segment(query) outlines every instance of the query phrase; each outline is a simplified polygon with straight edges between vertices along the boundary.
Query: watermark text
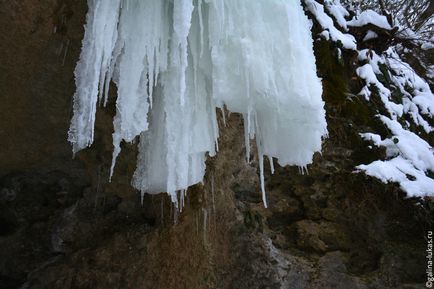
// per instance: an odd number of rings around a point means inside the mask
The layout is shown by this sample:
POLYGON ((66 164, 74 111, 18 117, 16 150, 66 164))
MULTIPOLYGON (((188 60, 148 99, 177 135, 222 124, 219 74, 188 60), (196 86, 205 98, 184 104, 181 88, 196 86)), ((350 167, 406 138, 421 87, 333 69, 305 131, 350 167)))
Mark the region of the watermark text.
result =
POLYGON ((434 279, 433 270, 433 232, 428 230, 427 235, 427 241, 426 258, 427 262, 426 273, 427 277, 426 286, 428 288, 432 288, 433 286, 434 279))

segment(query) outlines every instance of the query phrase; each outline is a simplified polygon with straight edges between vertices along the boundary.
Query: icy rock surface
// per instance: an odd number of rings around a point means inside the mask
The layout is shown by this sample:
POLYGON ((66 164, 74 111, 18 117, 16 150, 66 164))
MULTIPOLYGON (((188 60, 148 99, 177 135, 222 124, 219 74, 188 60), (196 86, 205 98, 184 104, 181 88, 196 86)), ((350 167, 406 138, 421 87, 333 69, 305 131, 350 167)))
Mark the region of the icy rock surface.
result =
POLYGON ((327 133, 321 83, 317 76, 309 22, 299 1, 273 0, 250 1, 246 0, 178 0, 174 1, 134 0, 90 0, 86 29, 81 56, 75 72, 77 89, 74 99, 74 113, 69 134, 74 153, 92 144, 96 107, 98 100, 106 105, 109 81, 113 81, 117 86, 116 115, 114 119, 112 174, 122 141, 130 142, 140 135, 138 163, 132 184, 143 193, 167 192, 177 203, 177 192, 203 180, 206 154, 213 156, 217 150, 218 129, 215 109, 225 107, 244 116, 247 162, 249 154, 249 140, 255 138, 258 150, 264 201, 266 206, 263 176, 263 157, 276 158, 281 165, 295 165, 304 167, 312 161, 313 153, 320 150, 322 137, 327 133))

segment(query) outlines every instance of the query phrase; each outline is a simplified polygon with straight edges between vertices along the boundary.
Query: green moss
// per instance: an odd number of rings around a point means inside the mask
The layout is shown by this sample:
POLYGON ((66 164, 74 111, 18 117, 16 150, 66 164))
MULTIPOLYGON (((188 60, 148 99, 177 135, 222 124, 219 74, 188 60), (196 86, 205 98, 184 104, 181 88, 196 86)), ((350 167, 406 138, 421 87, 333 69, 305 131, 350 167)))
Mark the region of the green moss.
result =
POLYGON ((411 94, 415 93, 414 92, 414 87, 410 84, 407 82, 404 87, 405 91, 406 91, 411 94))
POLYGON ((262 218, 263 218, 259 213, 252 211, 245 211, 244 214, 244 224, 248 229, 252 229, 253 230, 257 229, 262 232, 263 228, 263 222, 262 218))
POLYGON ((396 88, 391 90, 391 94, 392 100, 398 103, 402 103, 403 95, 403 94, 400 89, 396 88))
POLYGON ((384 64, 383 63, 379 63, 379 68, 382 74, 378 75, 377 74, 377 79, 378 77, 379 81, 388 86, 392 83, 392 82, 388 67, 384 64))
POLYGON ((340 57, 337 49, 331 42, 324 40, 315 42, 315 51, 319 73, 323 80, 323 87, 324 91, 323 98, 328 103, 344 102, 346 98, 346 93, 348 89, 347 85, 348 81, 348 75, 343 68, 344 58, 340 57))

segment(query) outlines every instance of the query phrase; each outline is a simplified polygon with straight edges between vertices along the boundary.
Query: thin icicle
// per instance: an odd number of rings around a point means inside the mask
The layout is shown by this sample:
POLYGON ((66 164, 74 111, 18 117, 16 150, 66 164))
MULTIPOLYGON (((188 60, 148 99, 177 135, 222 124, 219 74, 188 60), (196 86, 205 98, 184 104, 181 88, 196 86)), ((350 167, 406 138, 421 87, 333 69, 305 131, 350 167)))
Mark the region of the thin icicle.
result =
POLYGON ((226 124, 226 118, 225 111, 224 107, 221 107, 220 110, 222 114, 222 118, 224 127, 228 126, 226 124))
POLYGON ((269 162, 270 162, 270 166, 271 174, 274 174, 275 169, 274 166, 273 157, 268 156, 269 162))
POLYGON ((186 190, 180 190, 180 199, 179 201, 180 205, 179 209, 181 213, 182 212, 185 204, 184 205, 185 195, 186 190))
POLYGON ((203 32, 204 34, 203 27, 203 23, 202 6, 202 0, 198 0, 198 8, 197 6, 199 19, 200 33, 200 57, 201 59, 203 55, 204 45, 204 39, 203 32))
POLYGON ((264 157, 263 155, 259 155, 259 159, 260 177, 260 184, 261 188, 262 196, 263 203, 265 208, 267 208, 267 204, 265 188, 264 171, 264 166, 263 161, 264 163, 264 157))
POLYGON ((244 120, 244 136, 245 140, 246 156, 246 161, 249 165, 250 161, 250 116, 248 112, 246 115, 245 113, 243 118, 244 120))

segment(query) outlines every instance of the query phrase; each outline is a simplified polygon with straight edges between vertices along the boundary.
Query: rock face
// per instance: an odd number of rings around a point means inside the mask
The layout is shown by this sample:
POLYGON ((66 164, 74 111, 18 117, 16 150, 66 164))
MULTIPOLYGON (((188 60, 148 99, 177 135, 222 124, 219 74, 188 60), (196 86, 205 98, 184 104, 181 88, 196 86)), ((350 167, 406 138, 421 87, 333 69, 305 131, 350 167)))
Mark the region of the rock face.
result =
POLYGON ((209 158, 204 184, 190 187, 183 212, 176 212, 165 195, 145 196, 142 206, 139 197, 129 184, 135 167, 136 145, 125 144, 112 183, 107 182, 111 155, 111 136, 114 105, 112 96, 109 109, 98 111, 95 145, 72 159, 71 149, 66 139, 71 112, 71 100, 74 90, 73 72, 80 50, 87 1, 60 0, 52 1, 23 0, 19 1, 0 1, 0 105, 1 109, 0 138, 4 143, 0 152, 0 288, 135 288, 343 288, 423 288, 425 273, 426 232, 432 226, 433 206, 429 201, 406 199, 397 186, 384 184, 352 171, 355 165, 375 159, 385 151, 366 149, 366 143, 357 135, 360 130, 380 125, 374 118, 376 107, 363 105, 359 100, 348 101, 345 92, 358 90, 360 85, 354 78, 354 55, 344 52, 343 61, 338 61, 336 47, 324 40, 315 42, 319 73, 323 81, 330 137, 324 142, 322 155, 317 155, 307 175, 301 175, 296 168, 276 168, 275 175, 265 175, 270 208, 265 209, 262 204, 258 178, 257 157, 253 155, 251 164, 246 164, 242 121, 239 115, 226 113, 226 126, 221 122, 220 152, 215 158, 209 158))

